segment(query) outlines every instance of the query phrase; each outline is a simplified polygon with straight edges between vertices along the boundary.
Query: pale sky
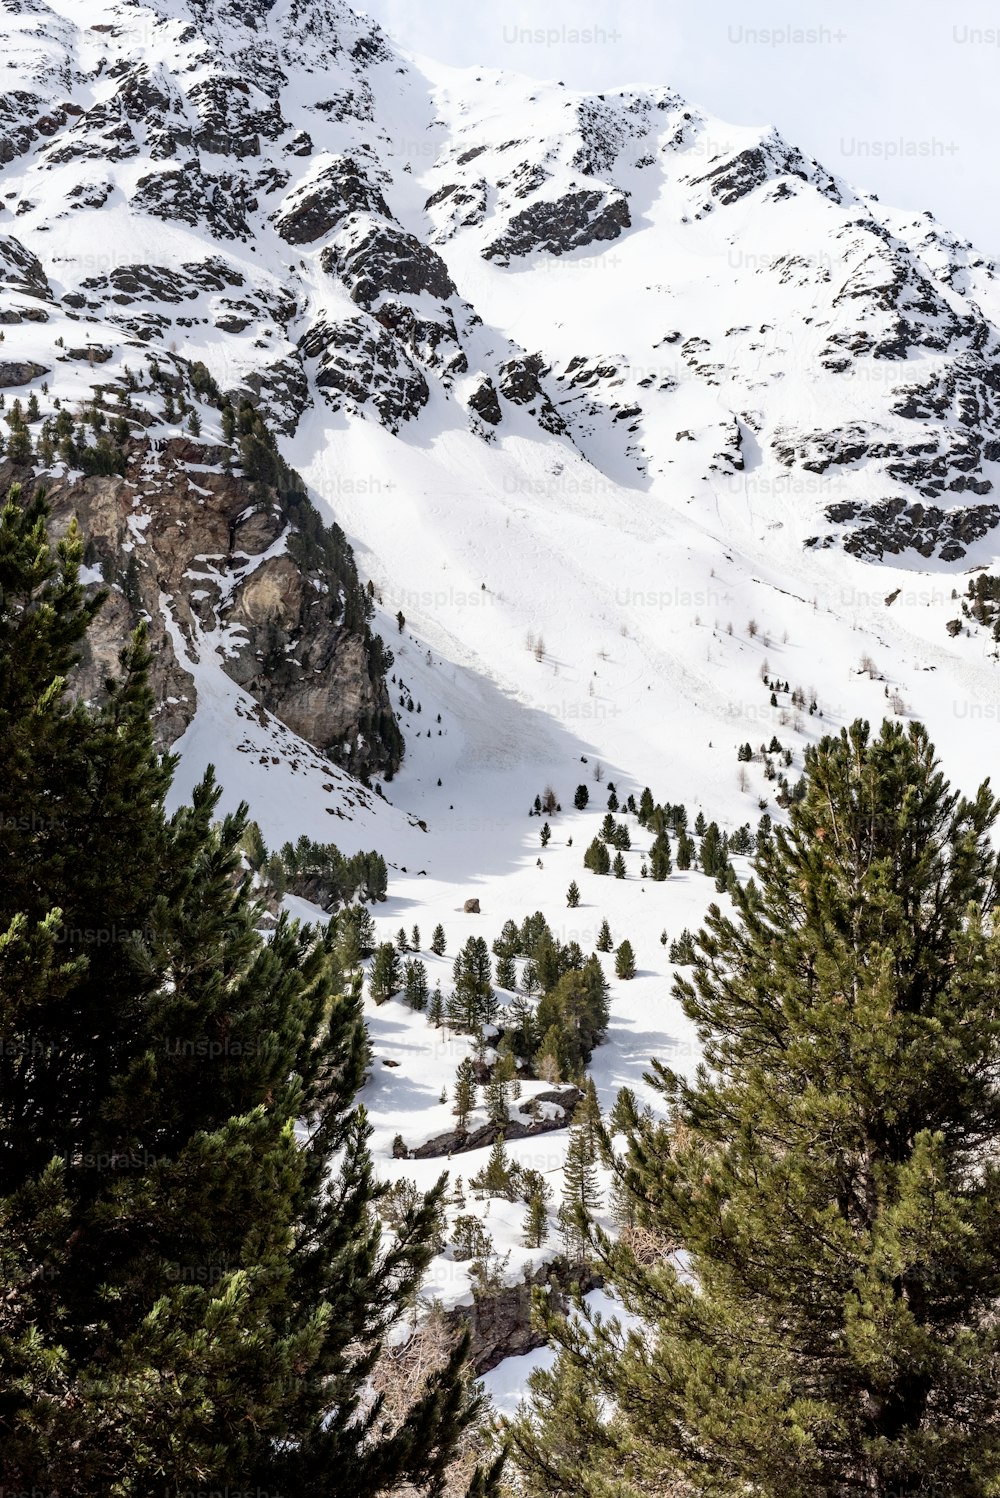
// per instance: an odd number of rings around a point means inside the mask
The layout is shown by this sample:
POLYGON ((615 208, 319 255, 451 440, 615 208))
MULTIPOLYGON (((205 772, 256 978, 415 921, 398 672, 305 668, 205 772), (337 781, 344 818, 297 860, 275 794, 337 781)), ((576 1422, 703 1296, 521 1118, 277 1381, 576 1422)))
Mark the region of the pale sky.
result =
POLYGON ((504 68, 595 90, 634 83, 668 84, 729 124, 775 124, 787 139, 857 186, 875 192, 884 203, 917 210, 930 209, 944 225, 970 238, 987 254, 1000 260, 1000 207, 997 156, 1000 138, 1000 1, 907 4, 900 0, 846 0, 834 7, 803 0, 753 6, 730 0, 690 0, 684 6, 652 0, 536 0, 354 0, 407 50, 453 64, 504 68))

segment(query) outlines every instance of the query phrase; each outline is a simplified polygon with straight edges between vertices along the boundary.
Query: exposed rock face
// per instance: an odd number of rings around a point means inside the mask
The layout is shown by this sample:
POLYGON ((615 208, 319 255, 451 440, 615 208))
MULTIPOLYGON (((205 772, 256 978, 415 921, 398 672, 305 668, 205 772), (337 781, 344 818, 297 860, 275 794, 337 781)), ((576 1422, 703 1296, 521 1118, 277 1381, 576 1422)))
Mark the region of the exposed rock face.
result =
POLYGON ((333 324, 321 319, 301 339, 298 350, 303 358, 317 360, 312 380, 336 409, 346 403, 359 411, 370 402, 385 426, 396 433, 403 422, 413 419, 429 401, 429 389, 425 375, 394 338, 367 318, 358 317, 333 324))
MULTIPOLYGON (((911 549, 924 558, 938 557, 945 562, 961 560, 971 544, 987 534, 1000 523, 1000 506, 982 505, 948 512, 936 506, 910 505, 898 498, 875 504, 848 502, 827 507, 825 512, 827 520, 847 528, 842 544, 853 555, 880 560, 887 555, 897 555, 911 549)), ((806 545, 827 547, 838 540, 837 532, 823 537, 809 538, 806 545)))
MULTIPOLYGON (((400 745, 379 657, 356 602, 345 605, 343 580, 332 564, 320 522, 303 495, 279 491, 225 471, 213 471, 226 454, 185 436, 154 444, 144 438, 129 441, 125 475, 51 478, 47 487, 57 529, 64 529, 75 514, 86 541, 85 562, 99 569, 112 590, 89 638, 87 656, 78 672, 78 688, 86 697, 96 697, 136 622, 145 617, 154 658, 152 685, 156 699, 155 734, 162 748, 174 743, 193 718, 198 698, 189 666, 208 649, 219 652, 224 670, 266 709, 328 756, 358 774, 393 772, 399 762, 400 745)), ((336 551, 354 578, 353 595, 360 596, 349 548, 340 536, 336 551)), ((0 487, 19 475, 5 463, 0 466, 0 487)))
POLYGON ((469 398, 469 405, 484 421, 494 426, 500 423, 502 419, 502 413, 496 389, 491 379, 484 379, 469 398))
POLYGON ((285 242, 292 245, 307 244, 328 236, 346 217, 359 212, 375 213, 389 219, 390 211, 380 191, 370 183, 356 161, 342 157, 289 196, 275 220, 275 228, 285 242))
POLYGON ((566 431, 566 424, 553 405, 541 382, 545 370, 541 355, 515 357, 504 362, 499 370, 499 389, 501 394, 512 402, 526 407, 544 429, 557 434, 566 431))
POLYGON ((631 225, 627 201, 622 193, 609 194, 595 188, 567 194, 558 201, 535 203, 512 219, 505 234, 495 240, 483 250, 484 258, 506 264, 514 256, 523 256, 536 249, 555 255, 597 242, 614 240, 631 225))
POLYGON ((466 900, 463 907, 464 913, 480 913, 480 903, 478 898, 471 898, 466 900))
POLYGON ((603 1285, 603 1277, 587 1264, 572 1264, 558 1258, 553 1263, 542 1264, 520 1283, 494 1294, 478 1297, 471 1309, 460 1308, 446 1313, 446 1319, 457 1325, 468 1324, 471 1330, 470 1360, 475 1373, 480 1376, 494 1368, 507 1357, 522 1355, 545 1345, 545 1339, 531 1326, 531 1298, 534 1287, 548 1286, 551 1305, 557 1312, 567 1308, 565 1289, 576 1282, 584 1294, 603 1285))

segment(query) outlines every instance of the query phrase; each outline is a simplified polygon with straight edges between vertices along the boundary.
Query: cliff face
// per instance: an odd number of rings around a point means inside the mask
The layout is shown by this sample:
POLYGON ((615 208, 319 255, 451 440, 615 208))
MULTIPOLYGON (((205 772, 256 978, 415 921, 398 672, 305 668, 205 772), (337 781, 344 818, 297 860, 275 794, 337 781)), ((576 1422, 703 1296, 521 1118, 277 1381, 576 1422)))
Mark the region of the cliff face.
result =
MULTIPOLYGON (((59 532, 76 516, 85 538, 88 582, 110 585, 110 595, 93 629, 76 684, 84 696, 97 697, 133 627, 145 619, 154 656, 152 683, 157 702, 155 728, 160 746, 172 745, 191 722, 197 706, 196 668, 206 650, 217 652, 228 675, 303 739, 357 775, 393 774, 403 748, 385 685, 382 647, 368 629, 366 601, 348 546, 336 528, 326 528, 294 482, 267 483, 233 472, 229 447, 181 436, 157 439, 139 435, 124 442, 122 474, 42 474, 59 532)), ((0 486, 16 478, 30 485, 32 474, 9 463, 0 464, 0 486)))

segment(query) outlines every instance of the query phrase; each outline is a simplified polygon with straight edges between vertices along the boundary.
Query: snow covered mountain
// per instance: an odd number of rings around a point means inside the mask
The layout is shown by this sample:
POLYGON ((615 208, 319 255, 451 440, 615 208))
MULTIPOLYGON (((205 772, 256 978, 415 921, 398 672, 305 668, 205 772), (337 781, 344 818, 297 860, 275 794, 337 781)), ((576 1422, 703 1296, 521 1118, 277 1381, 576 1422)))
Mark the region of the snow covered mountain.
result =
MULTIPOLYGON (((181 748, 180 795, 213 759, 232 803, 246 795, 270 844, 305 832, 351 850, 381 846, 394 869, 379 931, 443 922, 450 944, 541 908, 564 937, 591 946, 602 915, 637 948, 640 977, 615 987, 610 1036, 593 1063, 603 1101, 640 1080, 649 1055, 693 1056, 659 931, 697 924, 715 886, 695 872, 648 884, 637 839, 625 881, 587 882, 581 911, 566 912, 565 892, 600 814, 563 815, 541 860, 527 806, 548 781, 568 809, 576 782, 595 776, 703 808, 728 828, 780 811, 762 757, 741 768, 736 747, 780 739, 796 770, 806 743, 856 716, 913 715, 927 720, 952 776, 967 786, 989 769, 999 708, 993 641, 964 621, 956 595, 1000 553, 1000 287, 996 267, 925 214, 914 220, 859 194, 769 129, 731 128, 661 85, 594 96, 489 69, 455 70, 401 56, 382 32, 338 0, 0 0, 0 380, 7 402, 37 400, 29 431, 98 411, 84 446, 126 412, 118 471, 84 471, 56 450, 6 458, 0 479, 48 475, 60 515, 77 509, 92 540, 94 574, 114 581, 104 655, 142 611, 160 648, 163 737, 181 748), (233 454, 214 391, 256 405, 323 516, 343 528, 395 659, 389 665, 360 618, 348 553, 317 539, 287 469, 265 505, 233 454), (344 770, 394 775, 393 711, 406 741, 403 762, 380 800, 344 770), (481 896, 482 917, 460 912, 467 893, 481 896)), ((392 1160, 393 1136, 414 1148, 451 1127, 440 1093, 469 1044, 394 1006, 371 1010, 379 1064, 368 1088, 383 1169, 432 1179, 437 1162, 392 1160)), ((503 1208, 490 1225, 518 1271, 529 1258, 503 1208)), ((465 1268, 440 1260, 443 1294, 466 1296, 465 1268)), ((559 1137, 551 1134, 540 1167, 559 1172, 559 1137)))

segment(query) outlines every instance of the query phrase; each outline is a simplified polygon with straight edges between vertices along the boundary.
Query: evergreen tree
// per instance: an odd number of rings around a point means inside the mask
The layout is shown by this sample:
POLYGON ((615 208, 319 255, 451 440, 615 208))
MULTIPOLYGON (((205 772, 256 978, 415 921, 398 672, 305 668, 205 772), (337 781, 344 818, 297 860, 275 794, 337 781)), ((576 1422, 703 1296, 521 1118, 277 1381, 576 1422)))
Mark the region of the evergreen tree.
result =
POLYGON ((587 1256, 586 1220, 599 1208, 601 1200, 596 1167, 597 1153, 592 1125, 589 1119, 575 1118, 570 1130, 563 1174, 563 1199, 558 1216, 564 1252, 571 1261, 579 1261, 587 1256))
POLYGON ((507 1154, 503 1131, 497 1134, 486 1164, 478 1174, 470 1179, 470 1187, 488 1196, 502 1197, 513 1202, 517 1195, 519 1169, 507 1154))
POLYGON ((678 871, 688 871, 692 864, 695 848, 692 840, 685 831, 680 831, 677 840, 676 859, 678 871))
POLYGON ((499 937, 495 939, 492 948, 494 955, 501 958, 506 956, 515 957, 523 954, 524 949, 521 938, 520 928, 512 919, 508 919, 504 923, 499 937))
POLYGON ((489 1121, 506 1129, 509 1121, 509 1100, 512 1094, 516 1071, 510 1050, 500 1055, 486 1088, 486 1104, 489 1121))
POLYGON ((626 865, 622 855, 619 851, 615 856, 612 866, 612 871, 615 878, 622 879, 626 878, 626 865))
POLYGON ((659 882, 666 880, 672 872, 672 862, 669 838, 665 831, 660 831, 650 849, 650 871, 652 879, 659 882))
POLYGON ((663 1243, 662 1253, 639 1261, 626 1245, 608 1245, 608 1274, 646 1324, 642 1338, 550 1322, 550 1331, 572 1351, 536 1389, 537 1426, 518 1439, 535 1490, 590 1494, 680 1491, 838 1498, 939 1493, 985 1498, 1000 1486, 1000 1338, 995 1311, 1000 1295, 1000 1091, 1000 936, 997 931, 998 869, 988 838, 998 810, 986 784, 968 801, 947 786, 923 727, 886 722, 876 740, 862 722, 806 751, 806 793, 757 855, 757 898, 736 889, 734 921, 711 908, 692 981, 675 986, 704 1048, 705 1066, 691 1082, 655 1065, 668 1117, 633 1121, 621 1176, 648 1244, 663 1243), (579 1481, 578 1447, 538 1470, 531 1442, 545 1440, 560 1401, 579 1400, 581 1387, 609 1411, 585 1429, 587 1468, 579 1481))
POLYGON ((613 787, 610 791, 607 802, 607 807, 609 812, 613 813, 619 811, 619 803, 617 795, 613 787))
POLYGON ((498 958, 496 965, 496 981, 498 986, 509 991, 514 989, 516 984, 516 967, 515 960, 512 956, 506 955, 498 958))
POLYGON ((634 978, 636 971, 636 967, 634 953, 630 942, 626 939, 619 944, 615 956, 615 968, 616 976, 620 979, 626 980, 634 978))
POLYGON ((415 924, 412 929, 411 936, 411 947, 414 952, 419 952, 421 939, 419 926, 415 924))
POLYGON ((441 1028, 444 1022, 445 1014, 444 1003, 440 983, 437 983, 431 996, 428 1007, 428 1022, 436 1028, 441 1028))
POLYGON ((589 846, 584 856, 584 866, 599 875, 607 875, 610 871, 611 863, 607 845, 601 838, 595 838, 589 846))
POLYGON ((476 1073, 471 1059, 465 1057, 459 1064, 457 1071, 454 1092, 454 1112, 457 1116, 459 1133, 465 1133, 469 1115, 476 1105, 477 1089, 476 1073))
POLYGON ((640 825, 645 826, 648 824, 654 808, 654 802, 651 791, 649 787, 645 787, 642 792, 640 797, 638 813, 638 818, 640 825))
POLYGON ((546 821, 541 829, 540 840, 542 848, 546 848, 551 836, 551 830, 548 822, 546 821))
POLYGON ((576 789, 574 797, 574 805, 577 810, 585 810, 589 802, 589 788, 584 784, 580 784, 576 789))
POLYGON ((411 959, 405 964, 404 979, 404 992, 407 1004, 414 1010, 421 1011, 427 1007, 429 989, 426 968, 423 962, 418 959, 411 959))
POLYGON ((433 930, 430 949, 433 954, 440 957, 446 953, 446 942, 444 930, 442 924, 437 924, 433 930))
POLYGON ((379 945, 376 951, 370 974, 369 984, 372 997, 377 1004, 383 1003, 399 991, 402 985, 402 970, 397 950, 390 941, 379 945))
POLYGON ((564 1033, 560 1024, 553 1022, 545 1032, 534 1059, 534 1068, 538 1077, 553 1085, 561 1082, 565 1069, 564 1054, 564 1033))
POLYGON ((280 917, 266 942, 241 851, 247 828, 246 808, 217 822, 219 791, 209 773, 174 814, 164 810, 175 761, 154 751, 146 642, 138 631, 97 708, 71 701, 64 686, 101 599, 85 601, 77 577, 83 550, 74 527, 56 548, 48 542, 45 502, 12 493, 0 517, 0 865, 0 1264, 0 1482, 6 1492, 31 1490, 132 1495, 186 1489, 195 1475, 210 1488, 365 1495, 443 1480, 456 1439, 475 1409, 462 1390, 461 1348, 426 1385, 395 1431, 367 1418, 362 1401, 386 1334, 415 1294, 430 1256, 443 1182, 406 1211, 391 1244, 381 1243, 364 1116, 352 1107, 369 1059, 358 985, 343 989, 329 933, 280 917))
POLYGON ((603 1038, 609 1021, 608 986, 598 959, 593 955, 579 968, 569 970, 560 978, 553 989, 545 994, 538 1005, 536 1020, 539 1031, 548 1039, 550 1028, 559 1033, 558 1055, 561 1071, 574 1070, 590 1059, 594 1046, 603 1038))
POLYGON ((544 1180, 539 1175, 528 1198, 526 1216, 523 1233, 523 1242, 526 1247, 538 1249, 544 1245, 549 1230, 547 1205, 544 1180))
POLYGON ((538 1045, 538 1035, 534 1007, 524 998, 518 995, 509 1006, 506 1037, 510 1043, 513 1054, 520 1059, 526 1061, 532 1057, 538 1045))
POLYGON ((609 810, 606 814, 602 821, 600 832, 600 837, 606 842, 610 841, 614 838, 617 824, 613 815, 609 810))
POLYGON ((567 904, 569 908, 577 908, 580 903, 580 892, 575 880, 570 883, 567 893, 567 904))
POLYGON ((408 937, 405 928, 401 927, 397 934, 396 946, 400 953, 405 954, 410 950, 408 937))
POLYGON ((455 1027, 472 1034, 483 1026, 495 1020, 498 1006, 491 984, 491 959, 485 940, 477 935, 469 938, 455 960, 453 970, 455 989, 450 1009, 455 1027))
POLYGON ((608 920, 606 918, 602 920, 597 939, 596 948, 598 952, 607 953, 613 950, 612 936, 608 920))
POLYGON ((20 424, 12 427, 6 446, 6 455, 11 465, 22 466, 29 464, 32 458, 32 445, 31 436, 26 426, 20 424))

